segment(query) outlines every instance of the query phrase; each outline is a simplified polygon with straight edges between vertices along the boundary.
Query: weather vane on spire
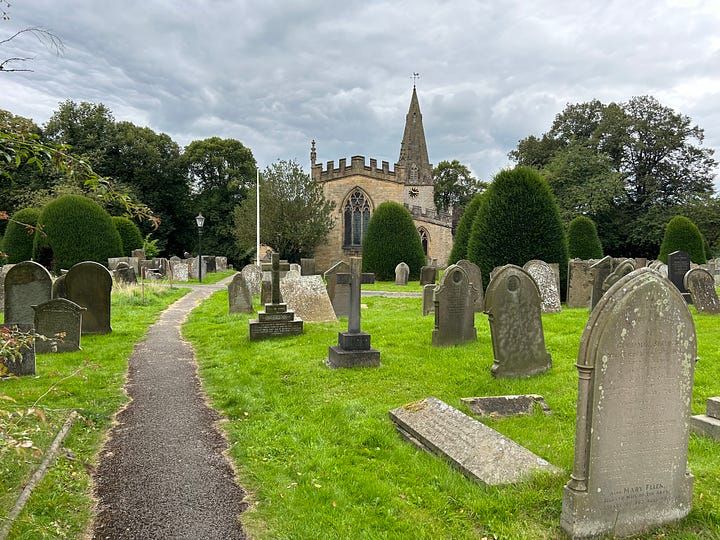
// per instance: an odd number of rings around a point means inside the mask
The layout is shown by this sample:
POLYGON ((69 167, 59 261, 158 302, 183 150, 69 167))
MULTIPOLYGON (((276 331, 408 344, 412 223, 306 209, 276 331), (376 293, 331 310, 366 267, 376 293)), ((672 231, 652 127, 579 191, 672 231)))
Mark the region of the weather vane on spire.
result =
POLYGON ((413 82, 413 86, 415 89, 416 81, 416 80, 420 78, 420 74, 417 72, 413 72, 412 76, 413 82))

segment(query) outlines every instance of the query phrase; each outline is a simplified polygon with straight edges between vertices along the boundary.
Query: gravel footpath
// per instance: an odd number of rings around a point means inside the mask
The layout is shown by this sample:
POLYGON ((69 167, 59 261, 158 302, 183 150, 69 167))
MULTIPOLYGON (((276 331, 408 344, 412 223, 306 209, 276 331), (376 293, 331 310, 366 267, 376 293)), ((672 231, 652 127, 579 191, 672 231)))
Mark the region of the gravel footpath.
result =
POLYGON ((225 287, 222 282, 214 286, 201 285, 169 307, 149 330, 147 338, 138 344, 129 360, 129 371, 126 389, 132 402, 116 416, 116 423, 100 455, 100 464, 93 478, 98 505, 93 534, 94 539, 218 539, 229 540, 246 538, 237 519, 246 506, 242 489, 237 485, 233 469, 223 453, 228 444, 215 425, 221 416, 208 406, 196 373, 196 365, 191 346, 180 337, 180 326, 192 308, 214 291, 225 287))

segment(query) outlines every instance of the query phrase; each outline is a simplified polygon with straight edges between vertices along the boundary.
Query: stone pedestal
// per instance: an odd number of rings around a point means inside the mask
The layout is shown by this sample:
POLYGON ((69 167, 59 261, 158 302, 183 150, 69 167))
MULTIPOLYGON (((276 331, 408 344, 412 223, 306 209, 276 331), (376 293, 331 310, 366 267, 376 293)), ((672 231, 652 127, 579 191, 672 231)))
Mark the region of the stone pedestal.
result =
POLYGON ((338 335, 338 345, 329 347, 327 366, 334 368, 365 367, 376 367, 380 365, 380 352, 372 348, 370 344, 371 340, 370 334, 363 332, 351 333, 353 332, 340 332, 338 335))
POLYGON ((692 432, 711 437, 720 441, 720 397, 712 397, 707 399, 706 410, 706 414, 702 415, 695 415, 690 417, 690 428, 692 432))
POLYGON ((303 321, 295 317, 294 311, 287 311, 287 305, 283 303, 279 304, 265 304, 265 312, 258 312, 258 319, 249 320, 249 337, 251 341, 282 336, 303 334, 303 321))

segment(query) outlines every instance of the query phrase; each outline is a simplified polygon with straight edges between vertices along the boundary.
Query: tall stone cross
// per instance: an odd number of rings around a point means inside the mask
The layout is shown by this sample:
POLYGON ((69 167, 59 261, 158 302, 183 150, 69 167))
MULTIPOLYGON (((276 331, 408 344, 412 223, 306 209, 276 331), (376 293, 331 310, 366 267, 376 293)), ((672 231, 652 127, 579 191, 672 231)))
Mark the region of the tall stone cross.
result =
POLYGON ((375 282, 375 278, 374 273, 361 273, 362 263, 362 257, 350 257, 350 273, 340 273, 336 274, 337 284, 350 284, 350 303, 348 321, 348 333, 360 333, 360 328, 361 284, 369 284, 375 282))
POLYGON ((278 253, 271 253, 271 264, 263 263, 261 266, 262 272, 271 271, 271 304, 280 304, 280 271, 284 271, 286 272, 290 270, 290 264, 286 261, 280 262, 279 255, 278 253))

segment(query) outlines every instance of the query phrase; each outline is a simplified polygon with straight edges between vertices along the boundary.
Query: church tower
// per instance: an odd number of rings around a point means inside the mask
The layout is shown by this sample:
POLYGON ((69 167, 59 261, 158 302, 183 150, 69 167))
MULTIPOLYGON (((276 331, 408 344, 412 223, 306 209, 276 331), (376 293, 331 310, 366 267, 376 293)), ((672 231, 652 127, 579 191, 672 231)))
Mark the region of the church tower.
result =
POLYGON ((415 206, 426 209, 434 209, 433 194, 433 166, 429 161, 425 136, 420 108, 415 85, 414 85, 410 104, 406 119, 399 159, 395 165, 395 169, 398 180, 404 184, 404 203, 409 207, 415 206))

